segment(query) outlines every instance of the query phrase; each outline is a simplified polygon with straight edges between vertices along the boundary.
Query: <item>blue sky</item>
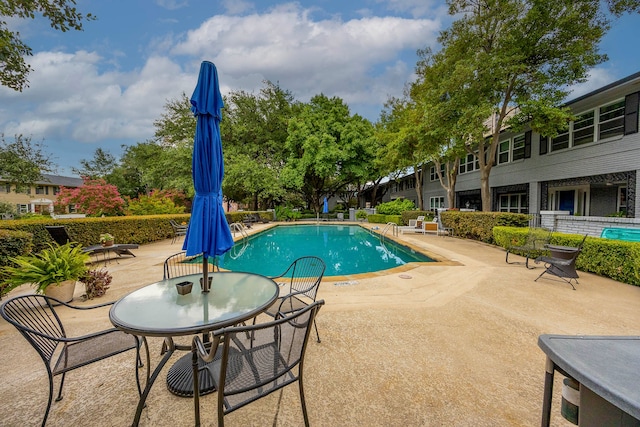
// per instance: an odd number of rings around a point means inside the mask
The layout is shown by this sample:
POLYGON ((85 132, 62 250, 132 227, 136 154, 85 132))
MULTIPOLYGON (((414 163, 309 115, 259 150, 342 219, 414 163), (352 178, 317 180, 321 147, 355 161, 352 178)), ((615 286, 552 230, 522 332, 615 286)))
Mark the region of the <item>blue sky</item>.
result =
MULTIPOLYGON (((35 55, 27 59, 35 70, 29 75, 30 87, 19 93, 0 86, 0 132, 10 141, 17 133, 42 141, 58 165, 58 174, 72 175, 71 167, 79 167, 79 160, 92 158, 98 146, 119 158, 122 146, 150 140, 154 133, 153 122, 161 117, 168 100, 179 98, 183 92, 190 96, 195 86, 200 62, 208 59, 217 65, 223 94, 233 90, 258 91, 265 79, 277 82, 302 102, 317 94, 342 97, 354 112, 376 122, 384 102, 391 96, 401 96, 404 84, 411 80, 417 57, 416 50, 428 46, 436 48, 437 33, 451 23, 443 0, 324 0, 291 2, 235 0, 119 0, 99 1, 77 0, 78 10, 98 16, 98 20, 85 23, 85 31, 61 33, 52 30, 46 20, 10 21, 10 26, 19 31, 35 55)), ((634 14, 617 21, 601 45, 601 50, 609 56, 609 61, 592 70, 589 82, 574 88, 573 98, 640 70, 640 49, 638 42, 640 16, 634 14)))

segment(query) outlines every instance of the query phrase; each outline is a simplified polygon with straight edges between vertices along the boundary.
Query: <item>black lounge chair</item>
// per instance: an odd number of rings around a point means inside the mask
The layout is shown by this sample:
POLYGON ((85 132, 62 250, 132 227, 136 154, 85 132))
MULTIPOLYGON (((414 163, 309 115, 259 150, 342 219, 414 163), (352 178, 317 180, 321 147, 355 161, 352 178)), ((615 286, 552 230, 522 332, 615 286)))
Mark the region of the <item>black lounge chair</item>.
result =
MULTIPOLYGON (((140 354, 140 345, 145 344, 147 368, 147 378, 149 378, 149 356, 145 338, 127 334, 117 329, 113 328, 79 336, 69 337, 54 306, 62 306, 78 310, 89 310, 114 304, 113 302, 92 306, 80 307, 71 305, 53 298, 42 295, 28 295, 11 298, 0 305, 0 315, 8 322, 14 326, 35 349, 45 365, 49 380, 49 397, 41 426, 45 426, 52 403, 54 389, 53 376, 62 375, 56 401, 61 400, 65 377, 67 372, 130 350, 136 349, 136 378, 139 396, 142 394, 138 369, 142 365, 140 354), (55 363, 54 356, 58 356, 55 363)), ((105 378, 109 378, 110 372, 104 372, 105 378)))
POLYGON ((249 326, 229 327, 213 332, 213 339, 205 344, 198 336, 194 337, 192 344, 192 363, 194 388, 195 425, 200 427, 199 382, 199 371, 206 369, 213 380, 218 393, 217 402, 218 426, 224 427, 224 416, 252 402, 268 395, 298 381, 301 404, 305 426, 309 427, 309 422, 303 388, 303 372, 305 352, 310 334, 310 326, 324 301, 320 300, 302 309, 284 317, 279 316, 272 322, 249 326), (199 356, 205 361, 205 366, 199 367, 199 356))
POLYGON ((510 246, 506 248, 506 256, 505 261, 509 264, 521 264, 521 262, 508 262, 509 254, 513 252, 518 253, 526 257, 525 265, 529 270, 536 267, 529 267, 529 259, 534 259, 544 254, 548 253, 548 249, 545 247, 549 244, 553 231, 541 228, 530 228, 526 237, 525 242, 521 245, 510 246))
POLYGON ((535 263, 544 263, 545 269, 534 281, 536 281, 545 274, 549 274, 558 277, 571 286, 573 290, 577 290, 571 280, 575 280, 575 283, 578 284, 578 276, 575 265, 577 258, 581 252, 582 248, 587 236, 585 235, 578 247, 564 247, 549 245, 547 247, 553 255, 554 251, 563 255, 561 256, 541 256, 535 259, 535 263))
MULTIPOLYGON (((131 252, 131 249, 136 249, 140 246, 136 244, 115 244, 111 246, 105 246, 97 244, 99 245, 83 246, 82 251, 92 255, 102 253, 106 256, 106 252, 115 252, 120 257, 123 255, 127 255, 135 257, 135 254, 131 252)), ((45 226, 45 228, 55 242, 59 245, 63 245, 70 242, 75 242, 68 233, 65 226, 45 226)))

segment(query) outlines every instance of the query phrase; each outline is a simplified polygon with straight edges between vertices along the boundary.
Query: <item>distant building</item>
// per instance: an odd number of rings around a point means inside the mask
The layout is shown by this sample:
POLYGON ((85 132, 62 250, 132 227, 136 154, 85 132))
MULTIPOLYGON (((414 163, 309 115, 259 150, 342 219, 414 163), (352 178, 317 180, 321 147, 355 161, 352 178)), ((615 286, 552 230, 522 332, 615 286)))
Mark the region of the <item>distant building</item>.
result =
MULTIPOLYGON (((53 204, 56 200, 61 186, 68 188, 76 188, 83 185, 83 180, 79 178, 60 176, 47 174, 43 174, 43 180, 39 181, 20 192, 15 192, 15 186, 0 177, 0 201, 9 203, 14 205, 17 213, 39 213, 47 215, 53 211, 53 204)), ((75 213, 75 206, 68 206, 67 213, 75 213)))
MULTIPOLYGON (((640 76, 638 72, 564 104, 577 116, 566 131, 553 138, 543 136, 529 130, 514 132, 508 129, 501 133, 495 163, 491 171, 490 180, 492 211, 528 213, 538 213, 542 211, 568 211, 571 215, 588 216, 603 216, 616 215, 640 219, 640 202, 637 198, 637 189, 640 183, 640 135, 639 130, 640 76)), ((470 154, 461 160, 455 191, 455 208, 470 208, 482 210, 479 166, 476 157, 470 154)), ((425 210, 446 207, 446 193, 440 184, 433 164, 424 165, 422 196, 425 210)), ((396 180, 389 180, 378 194, 384 194, 381 201, 385 202, 401 197, 417 202, 415 179, 411 173, 396 180)), ((371 193, 364 192, 359 200, 361 207, 370 200, 371 193)))

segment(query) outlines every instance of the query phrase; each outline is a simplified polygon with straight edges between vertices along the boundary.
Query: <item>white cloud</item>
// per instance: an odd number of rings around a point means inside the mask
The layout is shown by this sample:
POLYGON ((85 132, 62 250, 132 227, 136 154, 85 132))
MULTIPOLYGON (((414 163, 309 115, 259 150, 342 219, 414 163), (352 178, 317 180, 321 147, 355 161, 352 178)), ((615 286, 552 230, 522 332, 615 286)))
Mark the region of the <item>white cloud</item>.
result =
POLYGON ((603 87, 617 79, 609 69, 605 68, 595 68, 589 71, 589 76, 586 82, 573 86, 567 100, 568 101, 575 99, 581 96, 603 87))
MULTIPOLYGON (((434 44, 439 28, 437 22, 430 20, 405 19, 396 17, 367 17, 345 21, 334 19, 315 21, 310 18, 311 10, 301 8, 294 4, 280 6, 263 15, 254 14, 240 17, 214 16, 192 31, 188 32, 184 40, 176 44, 172 54, 206 58, 216 63, 220 72, 222 81, 243 82, 252 81, 258 85, 265 79, 278 82, 303 100, 321 92, 331 96, 340 96, 346 101, 379 102, 380 94, 371 90, 377 87, 402 87, 408 75, 396 75, 397 80, 393 82, 381 81, 386 78, 385 68, 391 66, 396 67, 400 52, 414 52, 419 48, 434 44)), ((405 65, 405 71, 415 67, 415 55, 407 55, 411 57, 405 65)))

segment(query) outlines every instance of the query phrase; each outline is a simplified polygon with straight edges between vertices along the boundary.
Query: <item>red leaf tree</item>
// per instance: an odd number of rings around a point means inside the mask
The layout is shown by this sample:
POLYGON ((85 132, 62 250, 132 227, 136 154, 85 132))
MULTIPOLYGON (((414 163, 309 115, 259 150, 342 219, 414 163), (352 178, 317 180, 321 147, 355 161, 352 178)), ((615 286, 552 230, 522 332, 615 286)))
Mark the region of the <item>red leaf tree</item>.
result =
POLYGON ((68 205, 75 205, 77 211, 91 216, 109 216, 122 215, 124 211, 124 206, 125 202, 119 193, 116 186, 109 184, 103 179, 91 179, 87 177, 83 177, 83 184, 81 187, 71 188, 60 187, 60 191, 54 206, 57 211, 64 211, 64 207, 68 205))

